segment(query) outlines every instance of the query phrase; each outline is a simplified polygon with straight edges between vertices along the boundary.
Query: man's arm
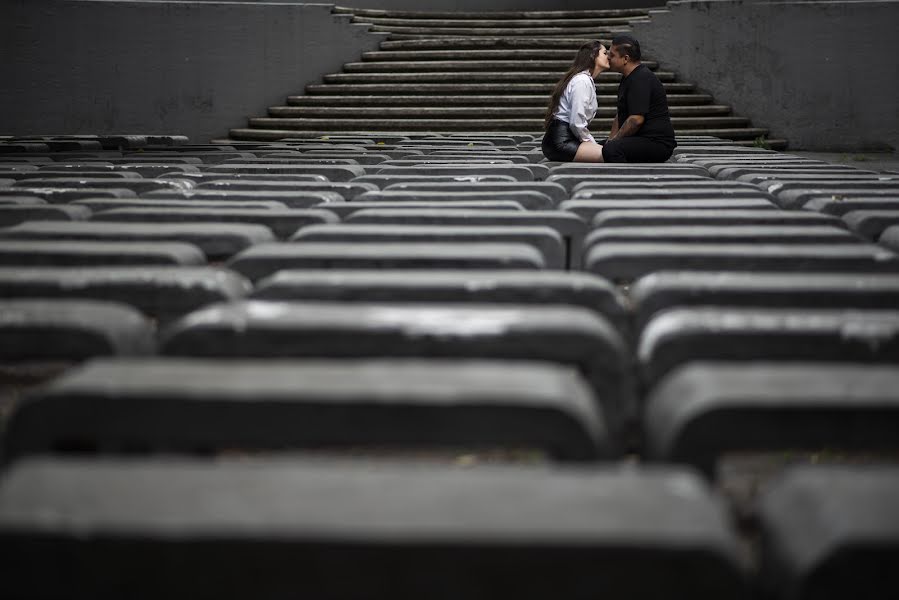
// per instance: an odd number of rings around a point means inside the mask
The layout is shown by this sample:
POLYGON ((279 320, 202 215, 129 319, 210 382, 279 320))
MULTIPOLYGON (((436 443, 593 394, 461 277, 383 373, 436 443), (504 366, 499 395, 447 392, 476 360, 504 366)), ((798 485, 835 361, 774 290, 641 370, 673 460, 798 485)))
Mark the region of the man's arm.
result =
POLYGON ((642 115, 636 114, 628 117, 624 123, 619 129, 617 126, 617 115, 613 124, 613 128, 609 140, 617 139, 634 135, 639 131, 645 121, 645 117, 642 115))
POLYGON ((617 133, 619 129, 619 127, 618 116, 616 112, 616 115, 613 120, 611 128, 610 133, 609 139, 612 139, 617 133))

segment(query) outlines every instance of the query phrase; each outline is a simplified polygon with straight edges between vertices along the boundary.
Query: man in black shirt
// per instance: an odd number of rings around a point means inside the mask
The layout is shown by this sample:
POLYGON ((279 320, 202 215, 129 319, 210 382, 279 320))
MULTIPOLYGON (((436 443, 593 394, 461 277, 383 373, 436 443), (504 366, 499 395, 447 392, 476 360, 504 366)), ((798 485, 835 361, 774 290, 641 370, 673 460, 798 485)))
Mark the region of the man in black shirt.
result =
POLYGON ((669 159, 676 145, 673 128, 669 114, 666 95, 663 85, 652 71, 641 63, 641 52, 638 40, 626 35, 620 35, 613 38, 609 54, 610 71, 621 73, 623 77, 618 91, 617 114, 611 128, 611 135, 603 145, 602 151, 604 162, 614 163, 639 162, 664 162, 669 159))

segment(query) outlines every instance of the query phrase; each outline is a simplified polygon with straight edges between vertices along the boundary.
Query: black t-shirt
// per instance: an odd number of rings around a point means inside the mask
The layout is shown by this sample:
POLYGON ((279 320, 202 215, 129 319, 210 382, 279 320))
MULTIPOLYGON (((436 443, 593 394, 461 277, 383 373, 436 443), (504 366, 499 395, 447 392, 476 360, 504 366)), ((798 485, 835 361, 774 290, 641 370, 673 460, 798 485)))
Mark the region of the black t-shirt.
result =
POLYGON ((673 149, 676 144, 674 138, 674 131, 670 118, 665 90, 658 77, 642 63, 621 81, 618 92, 617 112, 619 127, 623 124, 630 115, 643 115, 645 119, 644 123, 635 135, 669 143, 673 149))

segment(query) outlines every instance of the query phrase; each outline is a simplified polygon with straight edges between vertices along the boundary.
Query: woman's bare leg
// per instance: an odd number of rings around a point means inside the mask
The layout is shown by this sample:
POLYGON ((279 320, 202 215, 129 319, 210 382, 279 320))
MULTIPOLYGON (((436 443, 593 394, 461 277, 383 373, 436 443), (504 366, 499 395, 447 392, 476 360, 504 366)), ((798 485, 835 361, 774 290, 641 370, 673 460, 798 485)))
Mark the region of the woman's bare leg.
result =
POLYGON ((574 162, 603 163, 602 147, 601 145, 591 142, 581 142, 574 158, 574 162))

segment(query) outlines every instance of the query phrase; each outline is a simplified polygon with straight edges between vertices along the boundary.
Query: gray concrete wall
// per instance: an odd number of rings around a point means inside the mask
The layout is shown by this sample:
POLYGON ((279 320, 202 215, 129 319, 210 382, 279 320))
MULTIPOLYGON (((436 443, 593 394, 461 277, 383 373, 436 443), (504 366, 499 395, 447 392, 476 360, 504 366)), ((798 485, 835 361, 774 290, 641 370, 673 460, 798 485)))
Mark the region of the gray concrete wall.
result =
POLYGON ((287 95, 303 93, 306 83, 319 82, 323 74, 339 71, 345 62, 358 60, 363 51, 375 49, 384 36, 367 32, 367 27, 349 24, 348 17, 331 15, 331 5, 305 5, 285 3, 230 3, 69 0, 1 0, 0 17, 0 134, 109 133, 134 132, 188 135, 195 143, 226 136, 230 127, 244 127, 249 116, 264 116, 267 106, 284 104, 287 95))
POLYGON ((737 114, 750 117, 755 125, 769 127, 772 137, 787 138, 792 149, 831 151, 860 151, 899 148, 899 2, 753 2, 723 1, 669 1, 665 11, 653 12, 652 23, 636 25, 635 33, 646 53, 659 60, 664 68, 674 70, 682 80, 696 82, 719 102, 731 104, 737 114))

